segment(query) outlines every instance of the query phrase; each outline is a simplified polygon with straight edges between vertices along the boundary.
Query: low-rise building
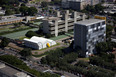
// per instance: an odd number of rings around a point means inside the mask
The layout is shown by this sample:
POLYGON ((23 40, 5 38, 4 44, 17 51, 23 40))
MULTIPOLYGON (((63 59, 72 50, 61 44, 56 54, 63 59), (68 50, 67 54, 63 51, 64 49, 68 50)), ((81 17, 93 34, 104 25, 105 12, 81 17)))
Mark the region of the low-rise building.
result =
POLYGON ((75 48, 79 46, 79 48, 80 46, 83 52, 82 56, 83 54, 84 56, 90 54, 94 54, 92 53, 96 52, 95 47, 96 43, 102 42, 105 41, 106 31, 106 27, 105 20, 95 19, 88 19, 90 20, 80 21, 76 23, 75 22, 74 33, 74 46, 75 48))
POLYGON ((9 15, 11 16, 1 16, 0 19, 0 25, 5 25, 9 24, 18 23, 24 21, 26 22, 31 21, 36 19, 36 17, 34 16, 30 16, 22 17, 18 17, 14 15, 9 15))
POLYGON ((39 49, 39 50, 44 48, 52 46, 56 44, 56 42, 52 40, 41 37, 34 36, 30 39, 26 39, 25 37, 24 42, 25 46, 35 49, 39 49))
POLYGON ((1 62, 0 63, 0 77, 31 77, 31 76, 27 74, 16 69, 5 64, 1 62))

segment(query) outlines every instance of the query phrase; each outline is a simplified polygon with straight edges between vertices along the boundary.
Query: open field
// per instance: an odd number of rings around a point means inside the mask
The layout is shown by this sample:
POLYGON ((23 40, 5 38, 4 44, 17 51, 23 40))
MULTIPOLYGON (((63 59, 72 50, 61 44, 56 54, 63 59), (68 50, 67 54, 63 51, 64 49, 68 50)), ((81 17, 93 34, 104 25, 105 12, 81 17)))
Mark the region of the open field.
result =
POLYGON ((3 35, 1 36, 13 39, 18 39, 22 37, 25 37, 25 34, 30 30, 35 31, 39 29, 37 28, 32 28, 34 29, 22 30, 24 31, 15 32, 3 35))

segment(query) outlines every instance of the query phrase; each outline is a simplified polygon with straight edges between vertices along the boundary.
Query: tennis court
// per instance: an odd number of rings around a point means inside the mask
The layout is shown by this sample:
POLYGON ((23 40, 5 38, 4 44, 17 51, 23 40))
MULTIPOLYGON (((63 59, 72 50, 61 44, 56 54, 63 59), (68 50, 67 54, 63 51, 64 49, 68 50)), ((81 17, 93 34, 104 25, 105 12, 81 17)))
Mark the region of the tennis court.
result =
POLYGON ((13 39, 19 39, 20 37, 24 37, 26 33, 30 30, 35 31, 39 29, 37 28, 32 28, 34 29, 30 29, 17 32, 6 34, 1 36, 13 39))

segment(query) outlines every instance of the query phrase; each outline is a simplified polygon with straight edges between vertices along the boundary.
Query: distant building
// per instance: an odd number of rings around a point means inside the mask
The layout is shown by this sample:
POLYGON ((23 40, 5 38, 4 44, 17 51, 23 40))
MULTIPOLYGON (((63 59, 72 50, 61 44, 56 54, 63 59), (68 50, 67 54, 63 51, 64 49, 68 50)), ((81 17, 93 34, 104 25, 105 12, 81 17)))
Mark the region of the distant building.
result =
POLYGON ((26 39, 25 37, 24 42, 25 46, 36 49, 41 49, 52 46, 56 44, 56 42, 52 40, 41 37, 34 36, 30 39, 26 39))
POLYGON ((105 14, 106 13, 115 14, 116 12, 116 6, 114 5, 110 5, 108 6, 107 4, 108 8, 106 9, 104 9, 105 14))
POLYGON ((23 20, 27 22, 33 20, 37 19, 36 18, 35 16, 30 16, 22 17, 18 17, 14 15, 9 15, 11 16, 0 16, 0 25, 4 25, 16 23, 22 22, 23 20))
POLYGON ((105 20, 95 19, 88 19, 90 20, 80 21, 76 23, 75 22, 74 33, 74 47, 78 47, 77 46, 81 47, 81 48, 83 52, 84 57, 86 54, 86 53, 91 54, 93 54, 95 51, 95 47, 96 43, 105 41, 106 31, 106 27, 105 20))
POLYGON ((116 2, 116 0, 106 0, 106 2, 116 2))
POLYGON ((83 13, 76 12, 76 11, 72 13, 68 12, 70 11, 68 10, 64 12, 60 12, 58 11, 57 13, 57 17, 50 17, 42 19, 43 24, 42 22, 43 32, 46 33, 51 34, 57 36, 59 36, 57 35, 63 32, 67 32, 74 29, 74 24, 73 26, 74 22, 76 22, 80 20, 85 19, 87 16, 83 13))
POLYGON ((62 0, 62 8, 68 9, 66 8, 70 9, 77 10, 79 11, 84 9, 86 5, 95 5, 100 3, 100 0, 62 0))
POLYGON ((0 77, 31 77, 31 76, 26 74, 26 73, 20 71, 5 64, 0 62, 0 77))

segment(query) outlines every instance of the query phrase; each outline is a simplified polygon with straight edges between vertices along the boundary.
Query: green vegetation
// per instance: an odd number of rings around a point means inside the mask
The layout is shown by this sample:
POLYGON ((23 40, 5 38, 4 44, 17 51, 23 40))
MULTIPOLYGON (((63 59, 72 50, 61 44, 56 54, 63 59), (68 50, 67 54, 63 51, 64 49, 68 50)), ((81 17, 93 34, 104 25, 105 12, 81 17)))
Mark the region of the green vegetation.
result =
POLYGON ((27 66, 26 65, 25 63, 24 63, 16 57, 15 56, 7 55, 3 55, 5 56, 0 56, 0 60, 4 61, 16 67, 24 70, 38 77, 61 77, 55 74, 45 73, 43 73, 39 72, 33 69, 31 69, 27 66))
POLYGON ((7 9, 5 12, 5 15, 10 15, 14 14, 12 10, 11 9, 7 9))
POLYGON ((45 57, 44 56, 41 60, 41 63, 44 64, 50 65, 53 69, 54 67, 60 70, 62 70, 70 72, 75 74, 79 74, 78 73, 83 75, 87 77, 114 77, 115 73, 115 68, 112 67, 115 67, 115 64, 114 64, 109 61, 110 59, 113 61, 114 57, 112 54, 105 54, 101 56, 102 58, 97 59, 97 60, 92 57, 89 59, 91 60, 90 63, 92 64, 90 64, 87 62, 79 60, 78 58, 78 54, 76 53, 79 51, 75 52, 64 52, 64 49, 56 49, 58 50, 54 50, 45 57), (77 63, 74 65, 72 65, 75 60, 77 63), (102 65, 102 61, 103 62, 105 62, 106 63, 103 63, 104 65, 105 66, 100 66, 102 65), (98 66, 93 66, 96 65, 99 64, 98 66), (77 59, 80 61, 76 61, 76 60, 77 59), (108 61, 109 62, 107 62, 104 61, 108 61), (99 60, 101 61, 97 61, 98 60, 99 60), (100 62, 100 64, 98 63, 100 62), (111 67, 110 65, 111 63, 111 67))
POLYGON ((42 7, 47 7, 48 6, 48 2, 43 1, 41 4, 42 7))
POLYGON ((33 36, 38 36, 38 34, 33 31, 29 31, 24 35, 27 37, 31 38, 33 36))
POLYGON ((34 7, 21 6, 20 9, 19 9, 22 14, 22 15, 26 16, 27 15, 31 15, 32 16, 36 14, 37 13, 37 9, 34 7))
POLYGON ((19 52, 20 55, 26 58, 27 57, 31 56, 32 55, 31 50, 30 48, 24 48, 23 50, 19 52))
POLYGON ((84 10, 81 11, 83 12, 88 13, 97 14, 101 12, 99 11, 103 11, 104 7, 102 6, 101 5, 101 4, 98 4, 94 6, 88 5, 86 6, 84 10))
POLYGON ((116 43, 114 42, 109 41, 105 42, 101 42, 97 44, 96 45, 96 50, 98 54, 102 53, 103 52, 111 52, 113 49, 114 48, 116 47, 116 43))
POLYGON ((106 38, 110 38, 111 34, 112 34, 113 26, 107 25, 106 28, 106 38))
MULTIPOLYGON (((51 53, 53 53, 51 52, 56 50, 51 50, 49 51, 48 51, 42 54, 36 55, 39 53, 35 52, 35 55, 32 56, 36 57, 39 57, 47 55, 51 53)), ((48 49, 49 48, 45 48, 40 50, 37 52, 44 50, 48 49)), ((57 43, 58 44, 50 47, 54 47, 61 44, 57 43)))
MULTIPOLYGON (((96 56, 94 57, 90 57, 90 63, 94 65, 95 65, 108 69, 112 70, 116 72, 116 65, 113 63, 107 62, 107 60, 101 58, 101 57, 96 56)), ((114 60, 114 57, 113 58, 114 60)))
POLYGON ((18 12, 18 8, 17 8, 19 4, 19 0, 0 0, 0 7, 2 7, 5 11, 6 9, 5 14, 6 15, 11 15, 16 13, 20 13, 18 12))
POLYGON ((8 45, 10 41, 6 38, 4 37, 1 42, 0 44, 3 48, 7 46, 8 45))
POLYGON ((34 29, 29 29, 25 30, 21 31, 23 30, 19 31, 18 31, 11 33, 9 33, 1 36, 13 39, 17 39, 21 37, 24 37, 25 35, 29 30, 35 31, 39 30, 36 28, 32 28, 34 29))
POLYGON ((17 0, 1 0, 0 3, 0 5, 8 5, 19 4, 19 1, 17 0))
POLYGON ((29 27, 27 28, 21 28, 17 29, 19 28, 15 29, 7 29, 0 32, 0 35, 4 35, 10 33, 12 33, 25 30, 32 29, 29 27), (8 30, 8 31, 7 32, 7 30, 8 30))

